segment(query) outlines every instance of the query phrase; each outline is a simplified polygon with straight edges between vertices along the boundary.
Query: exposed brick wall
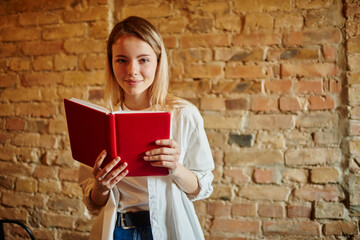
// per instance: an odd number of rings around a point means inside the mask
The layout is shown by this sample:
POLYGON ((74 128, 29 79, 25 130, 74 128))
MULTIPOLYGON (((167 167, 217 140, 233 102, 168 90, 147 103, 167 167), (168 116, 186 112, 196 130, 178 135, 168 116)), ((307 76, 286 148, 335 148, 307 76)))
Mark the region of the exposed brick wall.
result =
MULTIPOLYGON (((161 31, 168 51, 171 75, 171 92, 192 101, 201 110, 216 163, 214 191, 210 199, 195 203, 207 240, 262 239, 359 239, 360 186, 360 2, 351 0, 233 0, 229 1, 101 0, 9 0, 0 2, 0 218, 15 218, 23 220, 30 226, 38 239, 86 239, 93 220, 86 211, 81 201, 81 192, 77 184, 77 164, 71 159, 62 102, 63 98, 77 97, 101 104, 103 95, 105 46, 108 30, 115 21, 131 15, 139 15, 147 18, 161 31)), ((19 229, 5 229, 15 235, 19 229)))

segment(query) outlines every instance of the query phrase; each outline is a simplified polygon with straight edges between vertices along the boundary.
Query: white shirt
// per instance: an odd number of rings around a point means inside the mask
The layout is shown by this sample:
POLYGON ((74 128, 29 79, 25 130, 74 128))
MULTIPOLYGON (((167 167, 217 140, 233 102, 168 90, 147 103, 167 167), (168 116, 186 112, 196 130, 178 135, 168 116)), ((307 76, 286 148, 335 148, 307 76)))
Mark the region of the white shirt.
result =
MULTIPOLYGON (((196 175, 199 181, 200 191, 196 196, 190 196, 179 189, 172 179, 171 173, 167 176, 148 177, 149 209, 153 238, 157 240, 198 240, 205 239, 193 205, 192 201, 203 199, 208 197, 213 191, 212 185, 214 164, 210 148, 204 128, 203 119, 195 106, 186 106, 172 111, 172 138, 179 143, 181 147, 180 162, 182 164, 196 175)), ((110 193, 109 199, 104 207, 99 207, 94 204, 89 197, 90 191, 92 188, 94 179, 91 173, 91 168, 81 164, 79 175, 79 182, 84 194, 84 203, 90 212, 98 215, 90 234, 90 239, 96 239, 113 240, 113 233, 116 219, 116 215, 120 194, 118 188, 114 187, 110 193)))

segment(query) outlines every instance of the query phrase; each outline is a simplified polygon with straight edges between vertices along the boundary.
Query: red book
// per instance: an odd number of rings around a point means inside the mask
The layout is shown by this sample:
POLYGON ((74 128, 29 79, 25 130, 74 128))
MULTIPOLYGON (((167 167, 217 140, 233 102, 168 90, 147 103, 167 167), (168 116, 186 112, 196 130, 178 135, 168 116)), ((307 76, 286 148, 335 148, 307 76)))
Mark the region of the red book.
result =
POLYGON ((103 149, 107 150, 107 155, 102 165, 104 166, 117 156, 121 157, 120 163, 127 162, 129 172, 126 176, 159 176, 168 174, 168 168, 150 166, 152 165, 143 159, 145 152, 158 147, 155 143, 156 140, 170 138, 170 128, 171 116, 169 112, 146 112, 142 111, 136 112, 111 112, 105 108, 79 99, 72 98, 64 100, 70 144, 73 158, 78 161, 87 165, 93 168, 95 161, 103 149))

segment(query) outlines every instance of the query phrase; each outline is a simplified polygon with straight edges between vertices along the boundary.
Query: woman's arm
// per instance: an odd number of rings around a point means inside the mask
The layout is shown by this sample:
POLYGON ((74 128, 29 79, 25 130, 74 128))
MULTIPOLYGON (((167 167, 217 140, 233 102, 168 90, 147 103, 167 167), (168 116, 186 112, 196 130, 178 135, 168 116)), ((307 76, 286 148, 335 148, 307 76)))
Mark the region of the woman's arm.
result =
POLYGON ((111 189, 128 174, 128 170, 124 168, 126 168, 128 163, 117 164, 122 160, 118 157, 114 159, 103 168, 101 168, 101 165, 106 156, 106 151, 104 150, 98 157, 96 161, 92 170, 92 173, 95 179, 93 187, 90 194, 90 198, 92 202, 99 206, 104 206, 108 199, 111 189))
POLYGON ((182 190, 186 193, 190 195, 196 195, 200 192, 200 188, 197 176, 191 171, 182 165, 181 165, 179 161, 180 153, 180 146, 175 140, 171 139, 165 139, 154 142, 160 147, 147 152, 144 160, 148 161, 152 161, 152 166, 164 167, 168 168, 172 177, 174 181, 179 187, 182 190))

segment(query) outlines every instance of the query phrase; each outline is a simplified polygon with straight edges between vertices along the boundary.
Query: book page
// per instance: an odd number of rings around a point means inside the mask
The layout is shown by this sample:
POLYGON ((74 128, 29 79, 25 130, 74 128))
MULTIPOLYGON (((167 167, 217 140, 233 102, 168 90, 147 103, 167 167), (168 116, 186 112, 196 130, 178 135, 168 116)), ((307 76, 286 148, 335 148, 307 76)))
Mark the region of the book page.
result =
POLYGON ((94 109, 105 113, 107 114, 112 113, 109 110, 103 107, 86 101, 75 98, 72 98, 69 100, 77 103, 94 109))

